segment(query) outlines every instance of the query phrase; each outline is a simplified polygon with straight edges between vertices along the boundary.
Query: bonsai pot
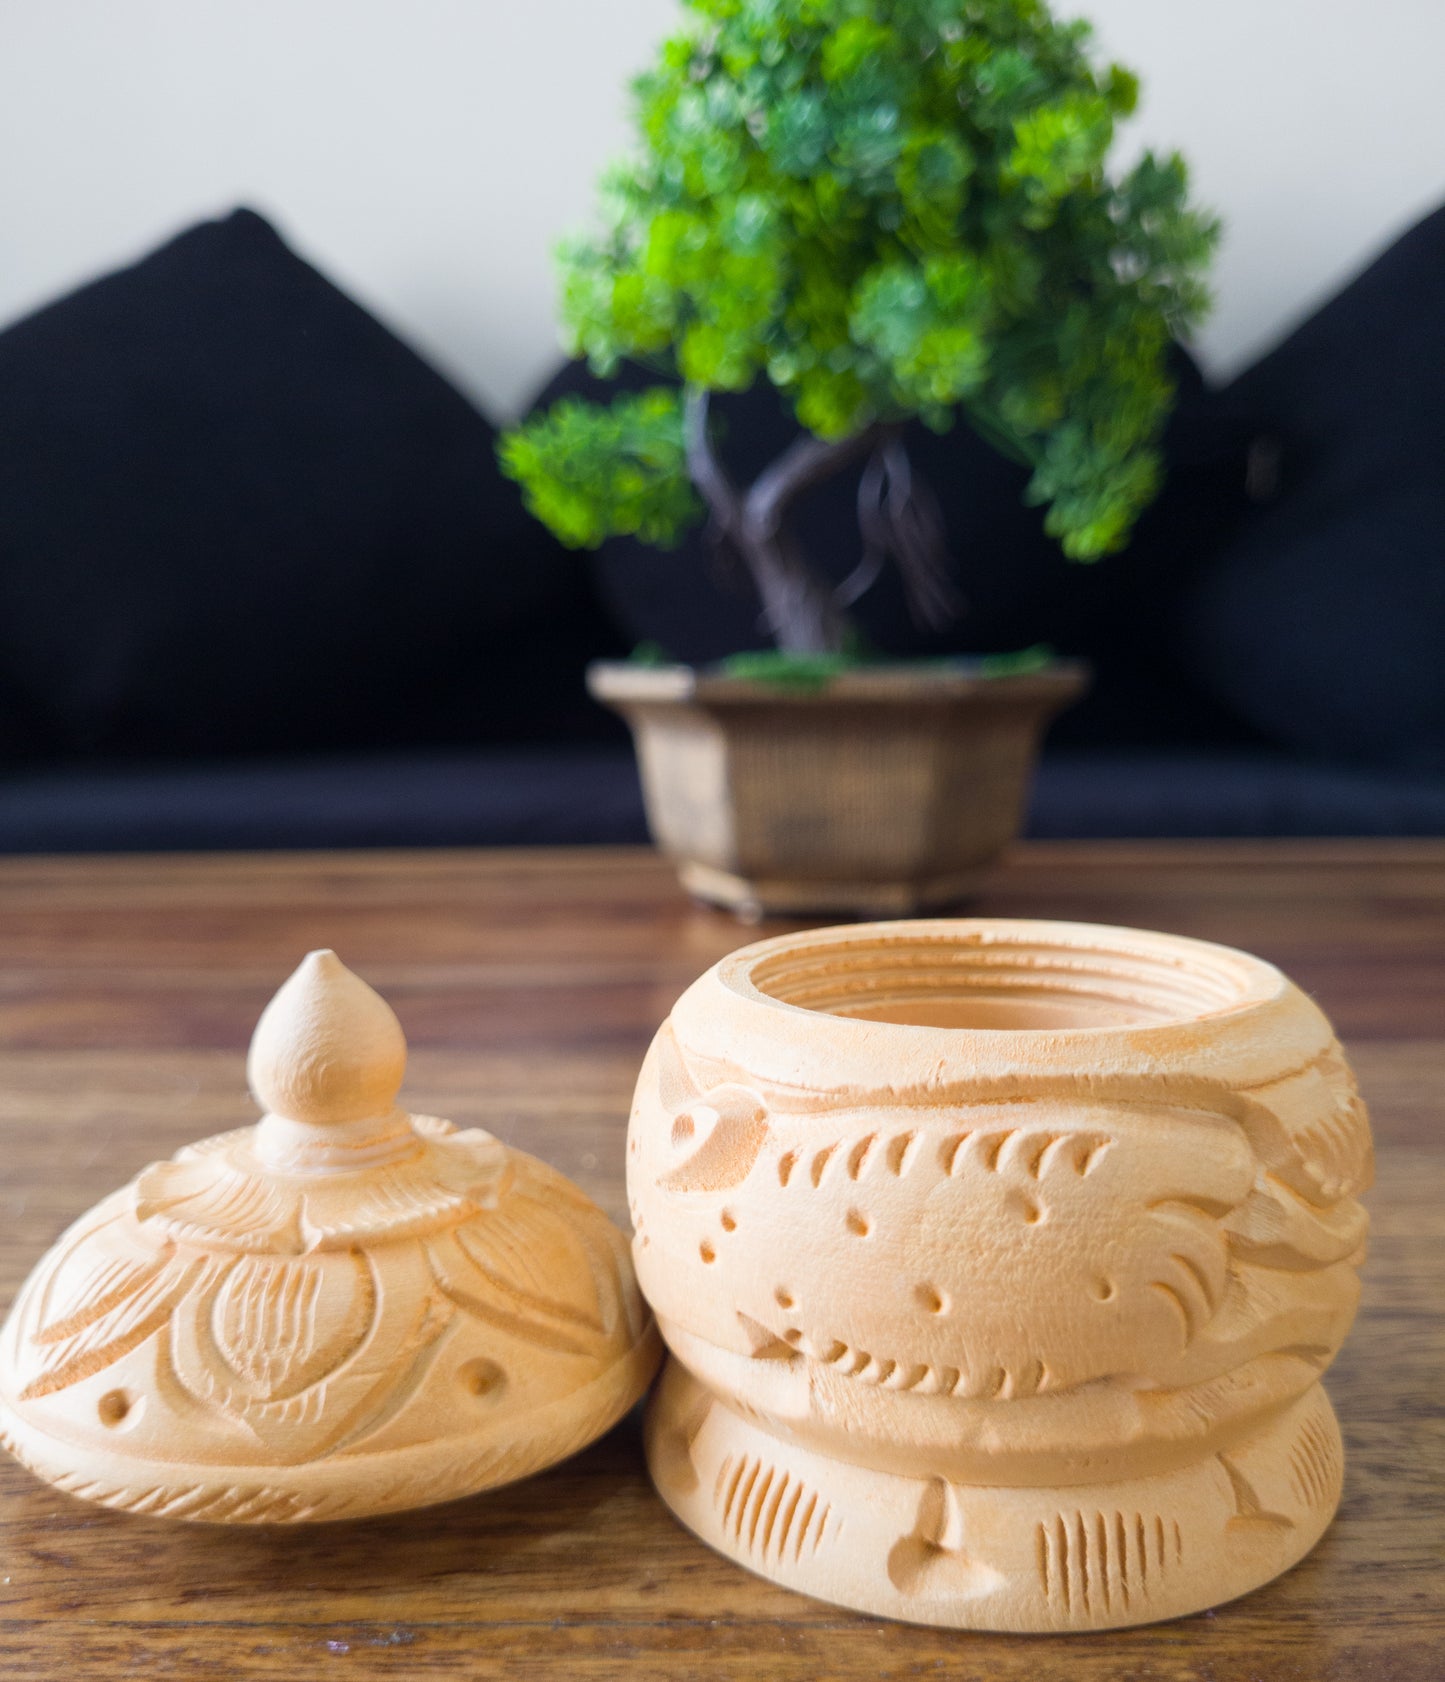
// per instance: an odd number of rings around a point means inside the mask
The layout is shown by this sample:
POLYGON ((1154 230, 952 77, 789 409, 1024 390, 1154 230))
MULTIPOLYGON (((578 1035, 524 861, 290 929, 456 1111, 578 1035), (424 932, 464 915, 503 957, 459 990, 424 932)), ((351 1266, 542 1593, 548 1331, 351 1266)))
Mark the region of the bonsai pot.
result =
POLYGON ((1326 1529, 1341 1493, 1342 1438, 1320 1381, 1355 1315, 1372 1157, 1368 1119, 1339 1046, 1319 1008, 1268 963, 1186 938, 1067 923, 943 920, 844 927, 784 936, 734 952, 686 991, 654 1041, 638 1081, 626 1157, 637 1275, 672 1355, 646 1425, 649 1470, 673 1513, 713 1547, 770 1579, 838 1604, 913 1621, 991 1630, 1060 1631, 1118 1627, 1191 1613, 1254 1589, 1301 1559, 1326 1529))
POLYGON ((1056 662, 1030 673, 987 675, 985 662, 959 660, 849 668, 817 685, 788 684, 686 667, 603 662, 588 669, 590 693, 626 717, 635 737, 649 826, 657 844, 674 862, 689 893, 753 919, 766 913, 904 915, 953 904, 975 892, 988 865, 1019 829, 1038 744, 1050 718, 1084 689, 1087 673, 1081 663, 1056 662))

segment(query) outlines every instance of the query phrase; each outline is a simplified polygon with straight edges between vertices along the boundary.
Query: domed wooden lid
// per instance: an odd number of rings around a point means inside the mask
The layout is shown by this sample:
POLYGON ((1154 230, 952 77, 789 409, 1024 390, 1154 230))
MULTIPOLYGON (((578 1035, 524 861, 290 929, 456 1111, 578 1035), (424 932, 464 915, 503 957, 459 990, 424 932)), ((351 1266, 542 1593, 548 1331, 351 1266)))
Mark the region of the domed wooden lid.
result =
POLYGON ((407 1047, 391 1008, 328 950, 310 954, 261 1015, 247 1066, 252 1090, 267 1113, 257 1126, 211 1138, 151 1167, 76 1223, 34 1269, 0 1334, 0 1441, 35 1472, 78 1496, 127 1510, 214 1522, 290 1522, 354 1517, 453 1499, 527 1475, 584 1447, 631 1407, 653 1374, 661 1346, 633 1279, 625 1238, 594 1204, 556 1170, 484 1133, 396 1109, 407 1047))

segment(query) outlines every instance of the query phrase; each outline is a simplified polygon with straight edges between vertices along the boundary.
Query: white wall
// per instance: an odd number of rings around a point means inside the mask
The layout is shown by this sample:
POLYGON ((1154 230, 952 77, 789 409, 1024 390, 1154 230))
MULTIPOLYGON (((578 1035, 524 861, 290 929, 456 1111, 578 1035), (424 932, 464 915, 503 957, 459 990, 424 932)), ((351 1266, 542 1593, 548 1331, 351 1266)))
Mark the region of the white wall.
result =
MULTIPOLYGON (((556 234, 585 217, 598 165, 625 141, 623 84, 676 15, 673 0, 0 0, 0 323, 148 247, 191 220, 246 201, 274 218, 291 241, 498 415, 522 402, 556 359, 549 252, 556 234)), ((1239 367, 1388 238, 1445 195, 1445 103, 1438 86, 1445 55, 1445 4, 1425 0, 1083 0, 1106 49, 1143 73, 1146 99, 1134 130, 1141 141, 1182 148, 1193 163, 1198 192, 1225 214, 1229 232, 1217 273, 1219 306, 1200 347, 1215 373, 1239 367)))

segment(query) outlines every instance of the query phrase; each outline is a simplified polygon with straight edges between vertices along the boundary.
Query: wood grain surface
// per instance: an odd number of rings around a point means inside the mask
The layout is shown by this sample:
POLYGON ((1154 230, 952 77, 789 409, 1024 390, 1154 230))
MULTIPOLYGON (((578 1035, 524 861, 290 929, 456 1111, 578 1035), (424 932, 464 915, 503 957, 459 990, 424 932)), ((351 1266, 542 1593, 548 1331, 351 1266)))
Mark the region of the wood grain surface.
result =
MULTIPOLYGON (((1316 1553, 1274 1585, 1214 1613, 1153 1628, 1074 1638, 968 1636, 870 1620, 789 1594, 716 1557, 673 1522, 646 1483, 635 1417, 569 1465, 490 1496, 396 1518, 292 1531, 215 1530, 126 1517, 75 1503, 0 1463, 0 1677, 6 1682, 84 1682, 93 1678, 581 1678, 996 1678, 1003 1682, 1423 1682, 1445 1677, 1445 1337, 1445 843, 1042 844, 1017 848, 979 905, 980 912, 1128 923, 1221 940, 1271 958, 1318 998, 1344 1039, 1373 1112, 1380 1162, 1363 1310, 1329 1381, 1349 1450, 1342 1512, 1316 1553)), ((409 1107, 485 1127, 556 1162, 623 1219, 622 1142, 633 1080, 646 1043, 680 989, 750 932, 681 898, 668 870, 643 851, 579 851, 0 861, 0 1305, 64 1225, 142 1165, 195 1137, 252 1120, 243 1051, 260 1008, 306 949, 330 945, 392 1001, 410 1037, 409 1107)))

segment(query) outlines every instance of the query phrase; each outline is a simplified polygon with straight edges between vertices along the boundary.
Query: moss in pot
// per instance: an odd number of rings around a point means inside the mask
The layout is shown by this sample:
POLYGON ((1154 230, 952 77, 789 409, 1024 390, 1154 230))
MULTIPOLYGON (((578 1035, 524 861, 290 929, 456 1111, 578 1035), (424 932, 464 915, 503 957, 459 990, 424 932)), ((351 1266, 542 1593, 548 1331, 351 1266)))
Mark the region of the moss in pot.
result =
POLYGON ((684 0, 685 24, 635 86, 638 148, 604 177, 599 229, 561 250, 562 310, 570 347, 606 376, 625 359, 656 369, 660 384, 601 404, 567 398, 508 433, 500 454, 532 510, 567 544, 590 547, 621 534, 668 547, 700 519, 752 579, 775 655, 699 670, 612 663, 592 670, 592 691, 627 716, 635 732, 653 832, 693 892, 751 915, 772 910, 907 914, 964 897, 1018 825, 1032 762, 1047 719, 1082 687, 1083 671, 1070 663, 883 662, 862 652, 848 609, 889 564, 897 568, 918 621, 936 628, 959 608, 941 518, 902 441, 905 424, 967 425, 1032 471, 1027 494, 1069 557, 1089 562, 1120 548, 1161 481, 1160 437, 1174 396, 1167 360, 1171 337, 1199 319, 1215 222, 1189 206, 1183 161, 1146 153, 1124 173, 1105 167, 1117 122, 1134 108, 1136 79, 1090 58, 1086 25, 1060 22, 1028 0, 684 0), (775 386, 798 420, 797 438, 747 485, 734 481, 709 414, 712 394, 745 390, 761 379, 775 386), (804 554, 791 520, 800 497, 860 463, 857 566, 836 586, 804 554))

